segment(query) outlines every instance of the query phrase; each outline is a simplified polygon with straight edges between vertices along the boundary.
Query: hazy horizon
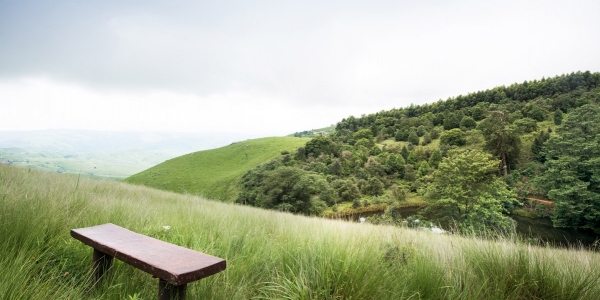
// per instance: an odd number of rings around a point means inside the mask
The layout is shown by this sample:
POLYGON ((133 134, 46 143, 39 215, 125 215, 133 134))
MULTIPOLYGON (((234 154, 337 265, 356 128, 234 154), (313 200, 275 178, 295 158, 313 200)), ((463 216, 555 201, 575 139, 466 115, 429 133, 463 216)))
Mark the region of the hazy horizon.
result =
POLYGON ((56 172, 77 173, 95 176, 123 178, 144 170, 166 160, 188 153, 221 147, 250 137, 240 135, 208 134, 161 132, 108 131, 65 129, 61 130, 49 129, 42 130, 12 131, 0 131, 0 164, 18 165, 56 172))

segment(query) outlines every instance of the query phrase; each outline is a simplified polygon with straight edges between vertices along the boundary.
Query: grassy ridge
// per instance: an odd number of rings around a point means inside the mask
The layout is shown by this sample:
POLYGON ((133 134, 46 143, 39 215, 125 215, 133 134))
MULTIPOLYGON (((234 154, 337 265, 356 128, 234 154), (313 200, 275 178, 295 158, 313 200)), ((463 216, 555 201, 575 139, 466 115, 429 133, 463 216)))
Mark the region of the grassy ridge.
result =
POLYGON ((127 182, 134 183, 171 191, 201 195, 208 198, 229 201, 233 201, 238 192, 238 181, 245 172, 280 155, 281 151, 292 151, 305 144, 310 139, 293 137, 270 137, 237 142, 225 147, 188 154, 172 159, 128 178, 127 182))
POLYGON ((69 236, 69 229, 111 222, 145 234, 227 259, 228 267, 226 271, 188 286, 190 299, 258 299, 262 298, 299 299, 595 299, 600 292, 600 254, 581 250, 541 248, 505 240, 491 241, 439 235, 394 227, 352 223, 299 216, 218 202, 116 182, 86 179, 77 180, 76 176, 44 173, 0 165, 0 287, 0 295, 7 299, 149 299, 156 298, 156 279, 118 261, 103 285, 89 290, 90 249, 69 236), (171 230, 164 230, 162 225, 171 225, 171 230))

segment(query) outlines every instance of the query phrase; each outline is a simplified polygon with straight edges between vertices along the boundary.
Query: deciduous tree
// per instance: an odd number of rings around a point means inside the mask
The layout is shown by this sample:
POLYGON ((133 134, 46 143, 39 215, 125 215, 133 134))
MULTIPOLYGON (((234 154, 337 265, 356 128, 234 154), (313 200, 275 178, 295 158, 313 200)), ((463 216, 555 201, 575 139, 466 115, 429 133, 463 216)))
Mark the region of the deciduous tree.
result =
POLYGON ((454 150, 449 152, 449 156, 442 160, 433 175, 433 180, 429 195, 435 206, 444 208, 442 212, 448 217, 458 222, 461 228, 470 230, 493 229, 507 231, 513 227, 513 221, 504 214, 507 207, 516 201, 515 196, 508 188, 505 182, 497 176, 497 161, 491 158, 489 154, 476 150, 454 150))

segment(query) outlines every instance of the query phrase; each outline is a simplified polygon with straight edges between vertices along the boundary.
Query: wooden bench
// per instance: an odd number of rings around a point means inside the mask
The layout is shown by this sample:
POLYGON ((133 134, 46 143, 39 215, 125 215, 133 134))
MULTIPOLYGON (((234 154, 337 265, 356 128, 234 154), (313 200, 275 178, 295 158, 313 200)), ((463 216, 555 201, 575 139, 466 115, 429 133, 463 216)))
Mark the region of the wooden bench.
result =
POLYGON ((159 278, 159 284, 158 299, 184 299, 185 297, 187 283, 201 279, 222 271, 226 269, 226 260, 172 244, 140 234, 131 231, 116 225, 108 223, 96 226, 71 230, 71 236, 87 245, 93 247, 93 255, 92 260, 96 282, 100 280, 102 276, 110 267, 114 256, 123 261, 154 276, 159 278))

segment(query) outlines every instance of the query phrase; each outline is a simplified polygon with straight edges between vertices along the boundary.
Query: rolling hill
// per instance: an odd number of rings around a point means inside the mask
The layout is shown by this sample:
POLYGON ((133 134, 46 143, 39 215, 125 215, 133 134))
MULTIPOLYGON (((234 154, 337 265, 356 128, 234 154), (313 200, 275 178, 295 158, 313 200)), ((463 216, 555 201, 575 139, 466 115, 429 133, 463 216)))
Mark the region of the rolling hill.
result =
POLYGON ((239 190, 238 181, 245 172, 263 163, 279 156, 284 151, 293 151, 307 142, 309 138, 287 137, 269 137, 239 142, 220 148, 196 152, 174 158, 127 178, 127 182, 171 191, 201 195, 208 198, 233 202, 239 190))
POLYGON ((600 254, 575 248, 561 249, 534 246, 522 242, 503 239, 489 240, 448 235, 437 235, 426 231, 307 217, 214 201, 117 182, 42 172, 0 165, 0 237, 0 299, 151 299, 156 297, 156 278, 117 261, 101 285, 90 290, 91 249, 68 235, 70 229, 110 222, 153 237, 227 259, 226 271, 187 286, 189 299, 596 299, 600 291, 600 254))
POLYGON ((543 219, 548 218, 556 228, 593 231, 596 237, 600 232, 600 185, 596 179, 600 174, 597 162, 600 152, 600 73, 578 72, 495 87, 426 104, 398 108, 341 120, 329 135, 317 136, 293 153, 280 156, 254 169, 241 179, 238 203, 310 215, 322 215, 343 210, 345 215, 379 211, 386 223, 407 221, 400 208, 407 206, 407 199, 428 199, 418 217, 451 230, 457 223, 469 231, 474 227, 504 231, 513 229, 512 214, 543 219), (487 212, 497 215, 494 221, 483 211, 474 212, 471 200, 487 198, 500 202, 487 212), (555 209, 537 209, 525 200, 531 196, 556 201, 555 209), (484 174, 491 174, 489 179, 496 187, 473 189, 474 184, 482 185, 484 174), (474 176, 467 175, 469 169, 481 172, 474 176), (484 196, 506 191, 505 196, 484 196), (490 165, 489 170, 484 170, 483 165, 490 165), (515 210, 521 206, 527 210, 515 210), (478 179, 467 183, 473 177, 478 179), (444 178, 451 173, 452 178, 444 178))

